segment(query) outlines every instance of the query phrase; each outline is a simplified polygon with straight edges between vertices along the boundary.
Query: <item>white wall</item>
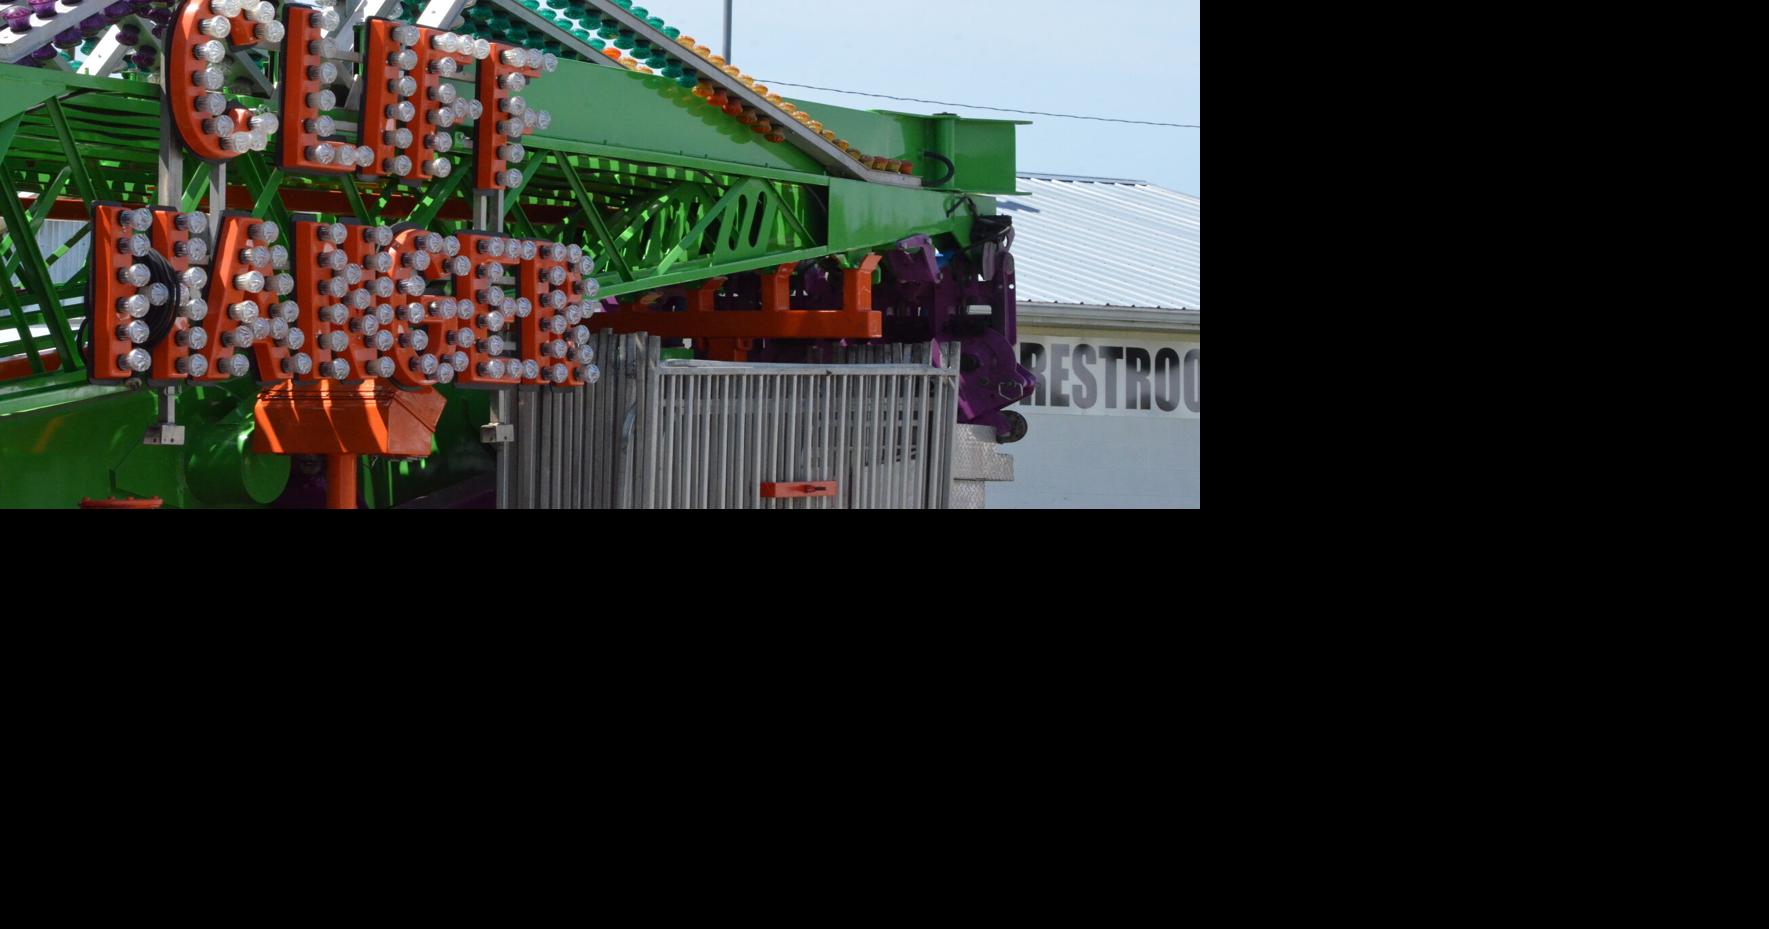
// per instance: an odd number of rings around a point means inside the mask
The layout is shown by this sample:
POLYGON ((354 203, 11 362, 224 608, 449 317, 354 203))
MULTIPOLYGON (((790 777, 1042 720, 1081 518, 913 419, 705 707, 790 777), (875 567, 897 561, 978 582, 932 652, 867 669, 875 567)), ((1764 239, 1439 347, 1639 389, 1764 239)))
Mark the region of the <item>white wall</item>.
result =
POLYGON ((987 485, 988 508, 1158 508, 1201 507, 1201 343, 1199 334, 1039 328, 1020 326, 1021 361, 1040 375, 1041 393, 1014 407, 1029 420, 1027 438, 1003 449, 1014 458, 1015 481, 987 485))

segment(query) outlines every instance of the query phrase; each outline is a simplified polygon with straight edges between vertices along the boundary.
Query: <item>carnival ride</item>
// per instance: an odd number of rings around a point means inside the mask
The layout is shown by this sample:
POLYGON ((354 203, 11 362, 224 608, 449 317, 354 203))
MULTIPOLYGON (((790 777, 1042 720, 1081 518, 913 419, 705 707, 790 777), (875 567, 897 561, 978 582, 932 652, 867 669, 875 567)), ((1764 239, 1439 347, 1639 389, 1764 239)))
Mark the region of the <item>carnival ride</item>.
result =
POLYGON ((266 0, 30 0, 4 10, 0 63, 0 506, 56 507, 142 497, 181 507, 402 505, 507 469, 519 398, 538 392, 599 391, 607 334, 650 333, 669 355, 712 361, 817 365, 870 346, 928 346, 927 362, 957 370, 954 419, 1017 441, 1025 421, 1007 408, 1035 386, 1016 358, 1012 228, 988 195, 1014 190, 1014 122, 848 109, 784 98, 631 0, 506 0, 276 4, 266 0))

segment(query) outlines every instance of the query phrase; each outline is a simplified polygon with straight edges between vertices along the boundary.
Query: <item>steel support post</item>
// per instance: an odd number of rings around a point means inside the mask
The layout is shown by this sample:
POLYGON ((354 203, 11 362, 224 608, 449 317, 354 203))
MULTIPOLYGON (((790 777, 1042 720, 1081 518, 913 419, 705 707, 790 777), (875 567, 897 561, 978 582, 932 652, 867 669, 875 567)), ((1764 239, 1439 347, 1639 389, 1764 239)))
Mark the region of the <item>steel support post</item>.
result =
MULTIPOLYGON (((515 470, 511 456, 511 447, 516 438, 515 390, 501 389, 494 392, 491 403, 490 420, 482 430, 482 441, 494 446, 497 472, 496 485, 496 505, 499 510, 523 506, 515 491, 515 470)), ((473 228, 486 232, 503 233, 504 195, 502 190, 486 190, 475 188, 472 197, 473 228)))
MULTIPOLYGON (((183 151, 173 120, 169 95, 162 95, 156 198, 156 205, 178 208, 181 203, 183 187, 183 151)), ((157 389, 158 397, 156 422, 149 427, 143 438, 143 444, 153 446, 181 446, 185 444, 185 428, 176 423, 176 402, 180 389, 176 385, 157 389)), ((160 64, 161 85, 165 84, 167 59, 161 55, 160 64)))

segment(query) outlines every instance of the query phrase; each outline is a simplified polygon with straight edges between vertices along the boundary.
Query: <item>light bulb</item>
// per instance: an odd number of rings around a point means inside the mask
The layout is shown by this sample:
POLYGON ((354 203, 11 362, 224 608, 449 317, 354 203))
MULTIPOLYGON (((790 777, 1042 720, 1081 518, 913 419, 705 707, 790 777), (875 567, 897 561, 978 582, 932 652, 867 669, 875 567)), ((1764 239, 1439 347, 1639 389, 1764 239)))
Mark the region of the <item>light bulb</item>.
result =
POLYGON ((137 263, 118 270, 118 276, 120 281, 135 287, 145 286, 151 278, 151 273, 146 265, 137 263))
POLYGON ((151 356, 144 350, 137 348, 132 348, 125 354, 118 357, 117 362, 120 369, 136 372, 146 372, 151 366, 151 356))

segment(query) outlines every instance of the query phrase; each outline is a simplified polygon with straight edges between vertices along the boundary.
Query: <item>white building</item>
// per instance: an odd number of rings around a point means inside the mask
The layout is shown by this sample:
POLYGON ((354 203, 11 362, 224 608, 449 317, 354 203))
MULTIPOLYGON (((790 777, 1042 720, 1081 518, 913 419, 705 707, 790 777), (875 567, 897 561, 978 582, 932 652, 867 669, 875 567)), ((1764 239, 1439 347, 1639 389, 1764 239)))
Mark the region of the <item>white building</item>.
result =
POLYGON ((1040 377, 1040 391, 1014 408, 1027 417, 1029 430, 1025 440, 1002 449, 1014 457, 1014 481, 988 485, 988 508, 1201 507, 1201 403, 1200 198, 1135 181, 1023 173, 1019 186, 1027 195, 1000 198, 1002 212, 1014 219, 1021 362, 1040 377))

